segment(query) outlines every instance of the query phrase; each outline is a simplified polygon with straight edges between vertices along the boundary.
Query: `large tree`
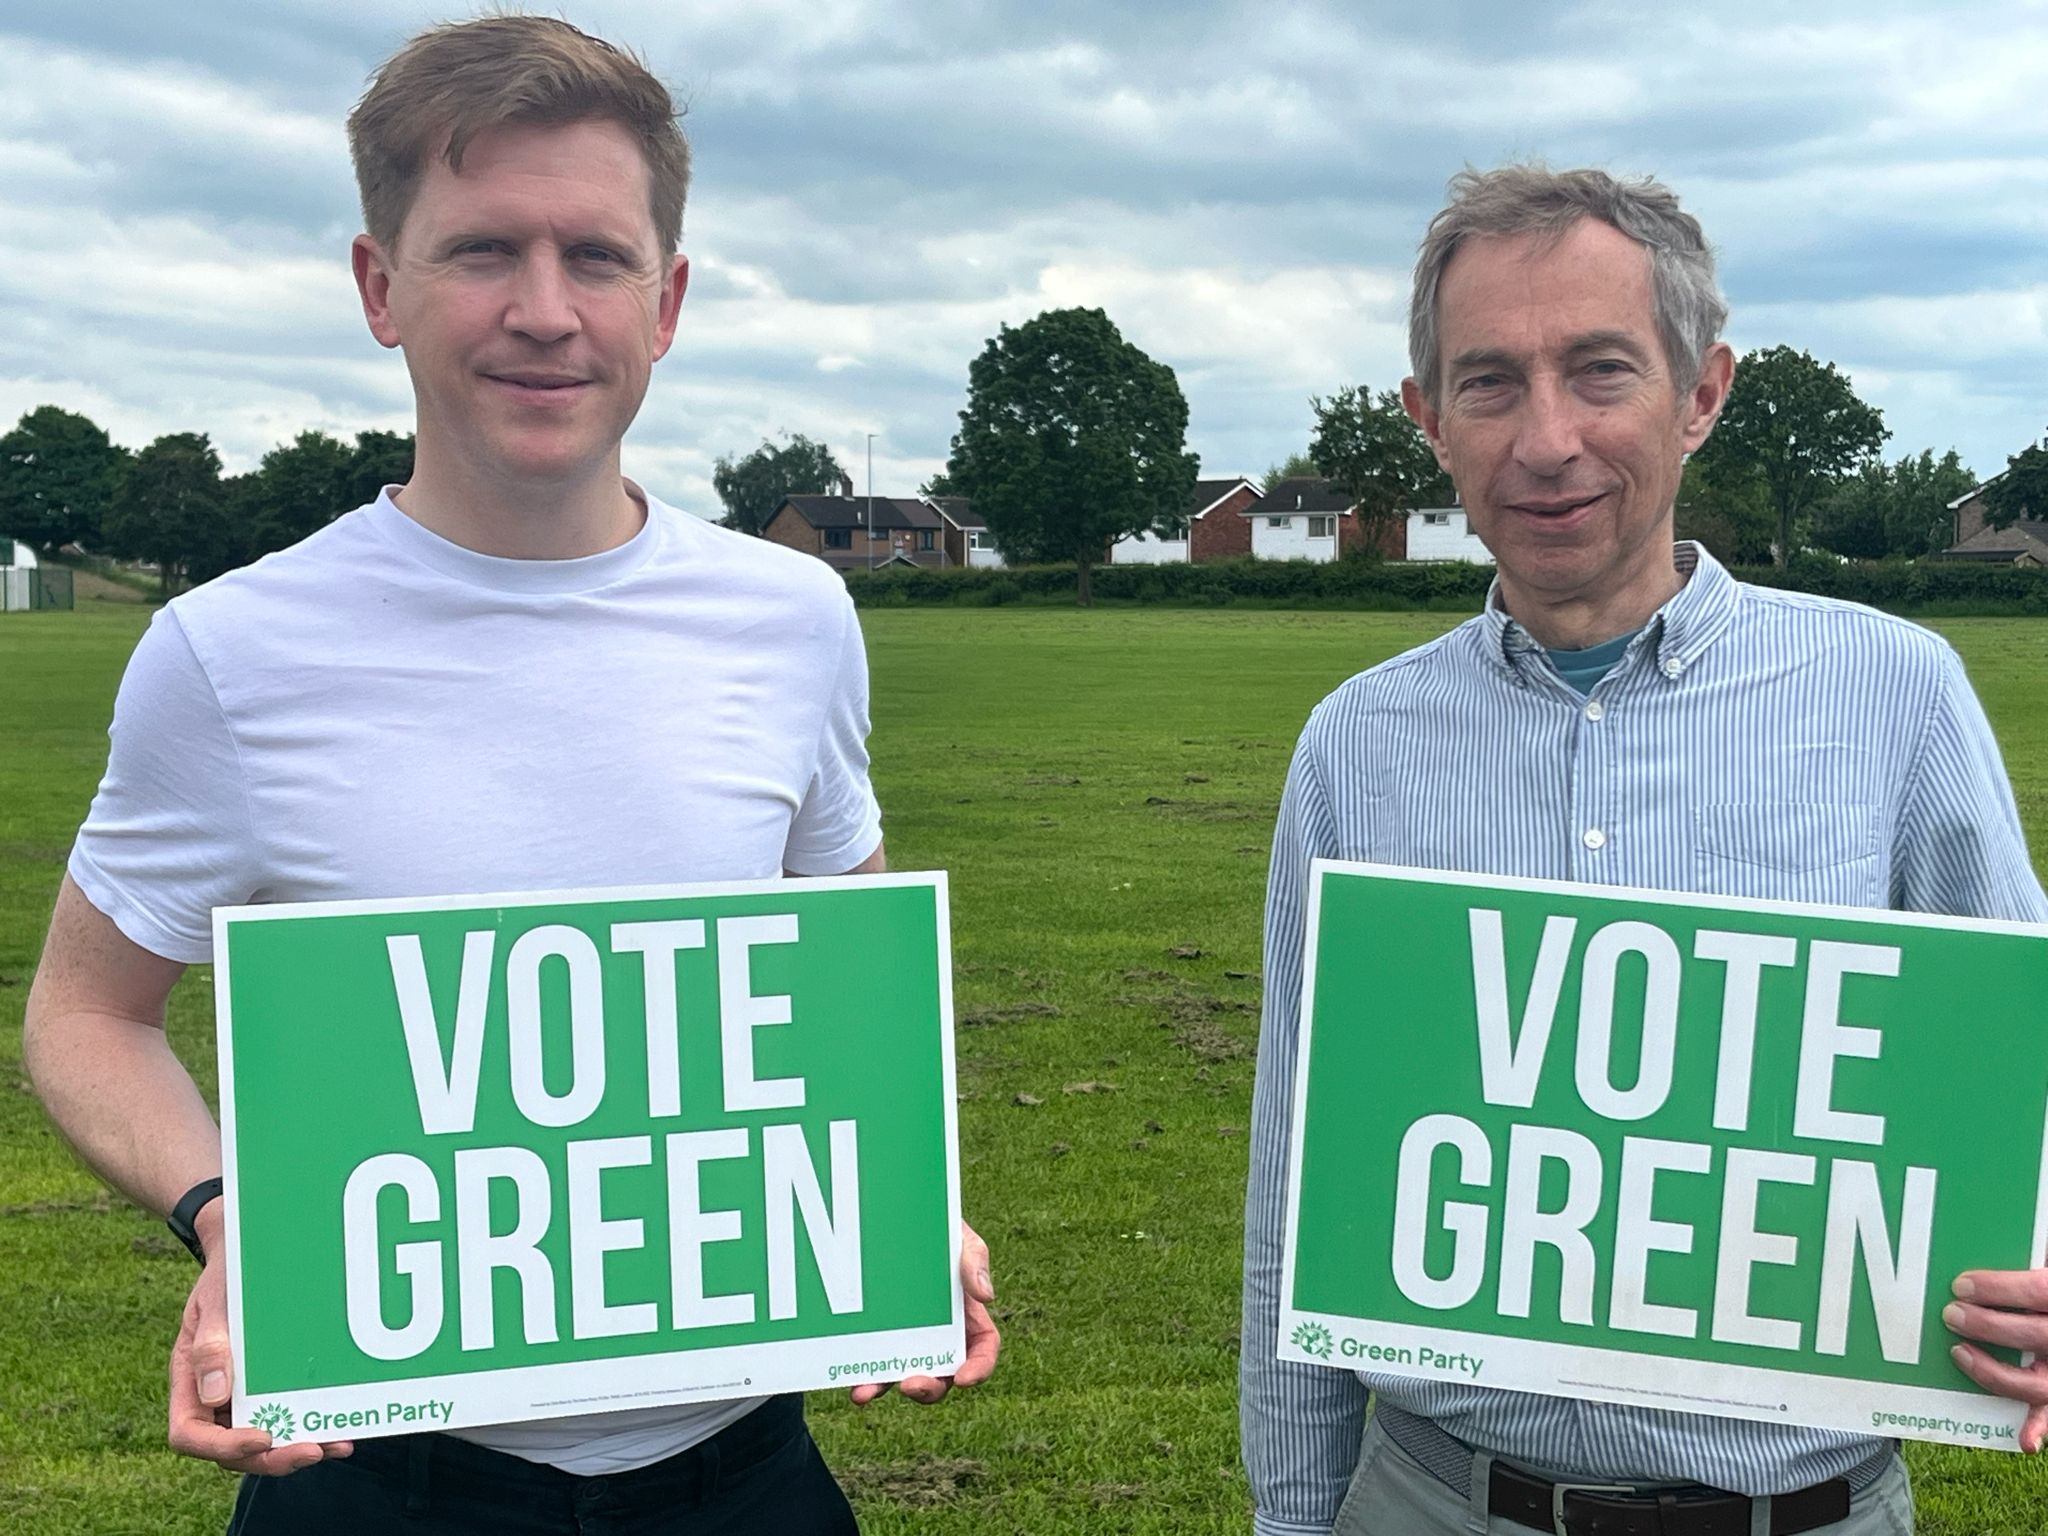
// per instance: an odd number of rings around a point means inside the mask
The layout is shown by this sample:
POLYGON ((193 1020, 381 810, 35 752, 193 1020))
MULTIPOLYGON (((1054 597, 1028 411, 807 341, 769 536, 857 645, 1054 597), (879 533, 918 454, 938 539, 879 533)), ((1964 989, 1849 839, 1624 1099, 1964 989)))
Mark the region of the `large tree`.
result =
POLYGON ((1977 482, 1953 448, 1937 461, 1930 449, 1890 464, 1874 459, 1866 462, 1818 503, 1814 518, 1814 536, 1823 547, 1850 558, 1875 559, 1891 557, 1916 558, 1947 546, 1954 530, 1950 503, 1967 494, 1977 482))
POLYGON ((1169 526, 1186 515, 1198 469, 1197 457, 1184 448, 1188 409, 1172 370, 1126 340, 1101 309, 1049 310, 1015 328, 1004 325, 970 366, 968 396, 945 474, 957 493, 968 497, 1009 561, 1075 561, 1079 604, 1091 603, 1091 569, 1112 541, 1169 526))
POLYGON ((1408 508, 1450 504, 1455 493, 1425 437, 1405 411, 1398 393, 1389 389, 1374 395, 1367 387, 1345 387, 1327 400, 1310 397, 1316 423, 1309 453, 1318 471, 1353 502, 1363 537, 1358 547, 1368 560, 1380 558, 1382 531, 1408 508))
POLYGON ((49 551, 69 542, 96 543, 127 459, 126 451, 112 443, 107 433, 89 418, 50 404, 28 411, 0 441, 0 533, 49 551))
POLYGON ((309 430, 264 454, 258 472, 261 488, 259 500, 264 525, 257 540, 262 551, 283 548, 318 530, 358 503, 353 499, 355 458, 352 448, 327 433, 309 430))
POLYGON ((195 556, 204 553, 218 541, 224 498, 219 457, 205 434, 181 433, 160 437, 135 455, 126 469, 106 519, 105 534, 115 552, 156 563, 163 591, 169 595, 195 556))
POLYGON ((371 429, 358 433, 351 451, 343 499, 345 509, 363 505, 375 500, 386 485, 404 485, 412 476, 415 452, 415 435, 371 429))
POLYGON ((1269 466, 1265 472, 1264 483, 1268 488, 1280 479, 1317 476, 1322 473, 1310 453, 1306 451, 1296 451, 1287 455, 1284 459, 1269 466))
POLYGON ((725 456, 715 461, 713 485, 726 509, 723 525, 758 537, 784 498, 794 494, 818 494, 836 489, 844 473, 828 447, 798 434, 779 444, 765 439, 758 448, 736 460, 725 456))
POLYGON ((1736 368, 1733 386, 1715 431, 1697 455, 1710 480, 1730 488, 1753 476, 1768 496, 1777 521, 1776 559, 1781 568, 1790 559, 1802 521, 1843 476, 1875 454, 1889 435, 1880 411, 1857 397, 1848 378, 1831 363, 1820 363, 1808 353, 1781 345, 1748 353, 1736 368))
POLYGON ((1725 564, 1748 564, 1770 562, 1775 516, 1766 489, 1756 477, 1742 474, 1730 480, 1714 478, 1696 455, 1685 464, 1675 508, 1675 537, 1701 542, 1725 564))
POLYGON ((2021 519, 2048 520, 2048 439, 2041 443, 2030 445, 2009 459, 2007 469, 1984 487, 1986 522, 1991 527, 2007 527, 2021 519))

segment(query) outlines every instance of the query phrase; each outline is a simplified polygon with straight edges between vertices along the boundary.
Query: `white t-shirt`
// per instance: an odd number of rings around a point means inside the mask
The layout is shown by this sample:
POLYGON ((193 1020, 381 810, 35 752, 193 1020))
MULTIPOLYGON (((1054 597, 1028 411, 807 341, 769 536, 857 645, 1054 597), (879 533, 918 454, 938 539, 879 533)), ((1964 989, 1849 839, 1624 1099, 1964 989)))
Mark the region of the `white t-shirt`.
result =
MULTIPOLYGON (((187 964, 211 961, 211 908, 255 902, 399 897, 844 873, 880 843, 879 812, 867 778, 867 672, 856 616, 840 578, 815 558, 713 526, 649 498, 644 528, 623 546, 581 560, 523 561, 486 556, 445 541, 409 518, 386 495, 288 549, 181 596, 159 612, 132 656, 117 699, 108 768, 70 858, 69 873, 90 901, 143 949, 187 964)), ((494 1426, 462 1437, 587 1476, 647 1465, 708 1436, 759 1404, 754 1400, 494 1426)))

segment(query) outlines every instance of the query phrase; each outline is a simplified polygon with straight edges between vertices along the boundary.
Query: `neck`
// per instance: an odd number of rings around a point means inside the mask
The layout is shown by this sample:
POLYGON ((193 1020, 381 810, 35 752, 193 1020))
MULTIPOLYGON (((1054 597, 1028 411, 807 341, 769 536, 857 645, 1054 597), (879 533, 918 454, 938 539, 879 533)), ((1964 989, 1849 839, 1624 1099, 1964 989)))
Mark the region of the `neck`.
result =
POLYGON ((431 452, 421 441, 412 478, 393 497, 400 509, 431 532, 474 552, 503 558, 533 560, 569 560, 597 554, 626 543, 640 530, 648 513, 643 497, 621 477, 617 453, 595 471, 572 479, 514 480, 478 475, 431 452))
POLYGON ((1522 588, 1503 578, 1500 588, 1502 607, 1540 644, 1551 650, 1585 650, 1642 628, 1658 610, 1685 586, 1667 552, 1658 568, 1618 590, 1599 594, 1556 594, 1522 588))

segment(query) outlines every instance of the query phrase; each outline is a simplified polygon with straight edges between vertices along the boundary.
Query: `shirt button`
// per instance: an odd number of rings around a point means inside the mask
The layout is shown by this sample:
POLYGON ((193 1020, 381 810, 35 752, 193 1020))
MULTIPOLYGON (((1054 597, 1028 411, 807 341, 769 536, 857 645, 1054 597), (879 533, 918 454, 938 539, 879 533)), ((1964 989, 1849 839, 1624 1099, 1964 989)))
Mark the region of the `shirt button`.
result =
POLYGON ((1676 678, 1685 670, 1685 663, 1681 658, 1673 657, 1664 661, 1662 669, 1667 677, 1676 678))
POLYGON ((1601 703, 1589 700, 1584 706, 1583 715, 1586 720, 1597 722, 1602 718, 1605 712, 1601 703))
POLYGON ((1586 848, 1597 851, 1603 847, 1607 840, 1606 834, 1600 829, 1596 827, 1585 831, 1582 840, 1586 848))

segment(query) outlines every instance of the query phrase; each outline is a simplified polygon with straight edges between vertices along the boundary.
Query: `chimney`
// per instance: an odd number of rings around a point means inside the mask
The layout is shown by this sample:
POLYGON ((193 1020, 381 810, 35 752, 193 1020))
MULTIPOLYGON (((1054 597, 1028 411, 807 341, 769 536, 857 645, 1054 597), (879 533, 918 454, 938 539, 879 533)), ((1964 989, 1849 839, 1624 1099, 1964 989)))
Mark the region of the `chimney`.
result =
POLYGON ((849 475, 842 472, 838 476, 839 494, 846 499, 852 499, 854 495, 853 483, 849 475))

